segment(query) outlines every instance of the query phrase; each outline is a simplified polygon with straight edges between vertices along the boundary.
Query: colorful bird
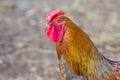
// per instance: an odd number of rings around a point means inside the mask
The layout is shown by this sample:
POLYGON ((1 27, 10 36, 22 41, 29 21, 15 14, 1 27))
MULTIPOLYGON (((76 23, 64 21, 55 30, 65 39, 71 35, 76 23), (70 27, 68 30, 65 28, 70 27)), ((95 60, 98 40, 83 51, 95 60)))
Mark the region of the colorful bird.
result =
POLYGON ((120 80, 120 61, 113 61, 103 56, 98 50, 90 39, 87 35, 82 29, 66 16, 65 16, 63 11, 57 10, 54 11, 46 16, 46 20, 48 23, 48 27, 46 33, 48 37, 51 40, 56 43, 56 45, 57 55, 60 62, 60 68, 61 76, 62 76, 61 80, 120 80))

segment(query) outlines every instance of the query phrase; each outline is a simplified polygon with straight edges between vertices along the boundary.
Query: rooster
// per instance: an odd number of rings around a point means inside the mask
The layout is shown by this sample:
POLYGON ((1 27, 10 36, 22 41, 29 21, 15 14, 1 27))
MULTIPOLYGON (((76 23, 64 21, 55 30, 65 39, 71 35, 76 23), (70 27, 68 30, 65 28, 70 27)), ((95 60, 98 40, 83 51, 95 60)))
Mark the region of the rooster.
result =
POLYGON ((90 39, 87 35, 82 29, 66 16, 65 16, 64 12, 59 10, 56 10, 46 16, 46 21, 48 22, 48 26, 46 32, 47 35, 49 39, 56 43, 56 48, 58 59, 60 62, 60 72, 62 77, 61 80, 120 80, 120 61, 114 61, 107 58, 102 55, 98 50, 90 39))

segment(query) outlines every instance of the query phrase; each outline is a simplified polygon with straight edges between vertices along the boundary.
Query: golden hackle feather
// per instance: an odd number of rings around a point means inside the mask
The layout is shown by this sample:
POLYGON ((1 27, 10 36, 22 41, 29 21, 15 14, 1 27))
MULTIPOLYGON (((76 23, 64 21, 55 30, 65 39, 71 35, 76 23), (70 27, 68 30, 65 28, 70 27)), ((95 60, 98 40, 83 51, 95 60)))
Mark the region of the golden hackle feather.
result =
POLYGON ((106 60, 106 59, 98 50, 94 45, 87 35, 82 30, 68 18, 65 16, 61 15, 57 17, 60 18, 64 20, 67 25, 67 28, 62 41, 56 43, 57 49, 58 58, 60 59, 62 55, 64 57, 69 66, 71 71, 77 76, 81 76, 80 75, 84 76, 84 79, 87 80, 120 80, 120 69, 118 73, 114 72, 113 65, 112 67, 108 60, 106 60))

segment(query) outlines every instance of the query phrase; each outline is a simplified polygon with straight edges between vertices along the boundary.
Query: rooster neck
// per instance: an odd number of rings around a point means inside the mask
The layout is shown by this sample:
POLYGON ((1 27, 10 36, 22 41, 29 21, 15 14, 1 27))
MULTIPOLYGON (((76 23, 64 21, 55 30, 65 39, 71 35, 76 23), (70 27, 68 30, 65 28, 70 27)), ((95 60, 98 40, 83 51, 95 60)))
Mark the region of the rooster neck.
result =
POLYGON ((99 80, 106 78, 108 80, 109 78, 112 74, 113 70, 111 64, 109 62, 97 49, 87 35, 78 27, 76 26, 78 25, 73 24, 69 24, 67 25, 68 27, 64 35, 63 41, 59 43, 56 43, 60 46, 58 46, 61 52, 68 63, 68 64, 70 67, 71 71, 75 74, 79 76, 80 75, 82 75, 88 79, 101 79, 99 80))
MULTIPOLYGON (((74 49, 72 49, 73 47, 70 48, 70 46, 68 46, 64 45, 62 49, 63 49, 63 54, 65 58, 68 63, 68 65, 69 65, 72 72, 78 76, 82 75, 83 76, 86 78, 91 80, 92 78, 96 79, 100 79, 101 77, 101 80, 107 76, 110 77, 108 76, 112 75, 113 69, 112 71, 112 66, 110 64, 102 54, 98 52, 95 51, 97 51, 95 47, 95 50, 94 48, 88 51, 84 51, 84 48, 83 51, 79 51, 81 50, 78 48, 80 50, 76 50, 79 46, 74 47, 75 49, 76 47, 75 51, 74 49), (91 54, 93 55, 90 55, 91 54)), ((63 43, 65 44, 64 41, 63 43)), ((71 44, 70 42, 69 44, 71 44)), ((77 44, 76 42, 75 44, 77 44)))

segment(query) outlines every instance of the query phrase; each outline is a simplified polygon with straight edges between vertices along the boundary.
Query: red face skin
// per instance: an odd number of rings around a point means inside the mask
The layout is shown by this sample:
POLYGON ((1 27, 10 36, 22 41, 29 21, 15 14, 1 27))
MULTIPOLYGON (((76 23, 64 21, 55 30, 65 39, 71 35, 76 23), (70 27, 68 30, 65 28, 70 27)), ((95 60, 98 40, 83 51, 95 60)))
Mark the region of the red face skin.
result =
POLYGON ((47 29, 46 33, 49 38, 54 42, 61 42, 63 38, 66 28, 66 26, 65 22, 61 19, 58 18, 59 15, 64 15, 64 13, 59 10, 57 10, 53 12, 52 13, 47 15, 46 19, 49 24, 50 22, 50 24, 47 29))

